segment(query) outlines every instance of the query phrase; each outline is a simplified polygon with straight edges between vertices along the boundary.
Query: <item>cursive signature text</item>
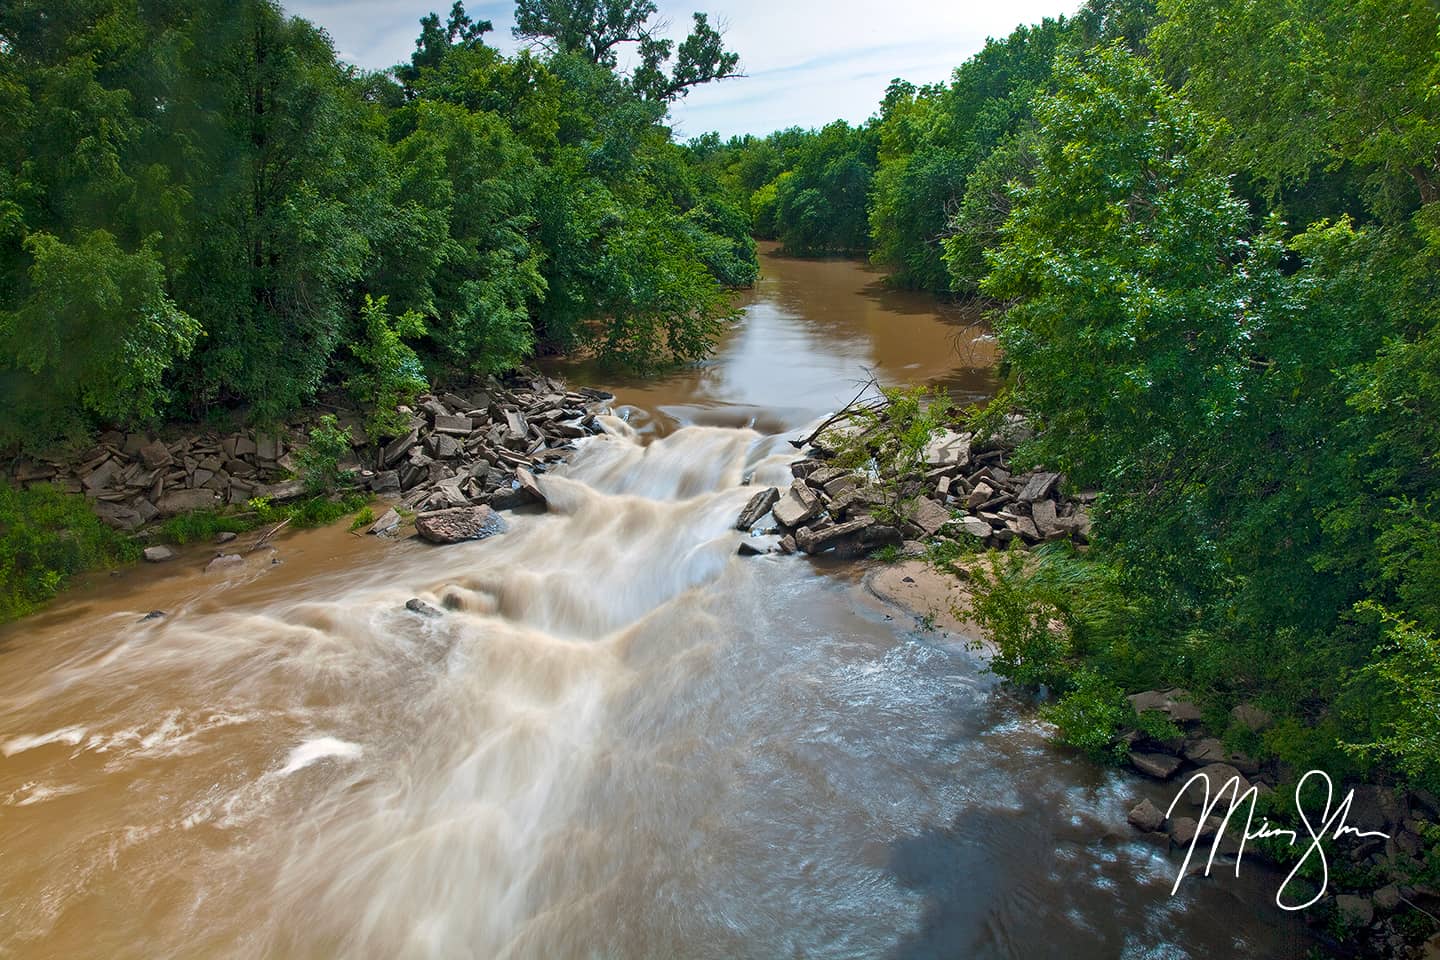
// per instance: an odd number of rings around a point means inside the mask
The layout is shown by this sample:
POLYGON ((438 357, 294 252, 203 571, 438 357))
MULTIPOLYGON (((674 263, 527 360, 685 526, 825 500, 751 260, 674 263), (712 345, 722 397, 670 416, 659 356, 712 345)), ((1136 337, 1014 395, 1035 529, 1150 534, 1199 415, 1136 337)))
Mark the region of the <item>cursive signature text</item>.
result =
POLYGON ((1389 838, 1388 834, 1377 831, 1362 831, 1347 824, 1354 797, 1353 788, 1336 804, 1334 786, 1328 774, 1317 769, 1306 773, 1296 785, 1295 800, 1305 837, 1298 831, 1272 826, 1266 818, 1257 827, 1255 819, 1258 790, 1253 786, 1241 793, 1239 777, 1232 776, 1219 787, 1212 799, 1210 779, 1202 770, 1185 782, 1165 813, 1168 820, 1179 801, 1198 780, 1203 784, 1204 793, 1197 825, 1170 893, 1174 896, 1186 876, 1201 840, 1202 827, 1215 813, 1228 792, 1229 806, 1215 831, 1203 874, 1209 876, 1226 830, 1247 801, 1249 806, 1235 859, 1235 873, 1237 878, 1247 842, 1259 839, 1284 838, 1293 847, 1304 842, 1303 852, 1277 891, 1275 901, 1282 910, 1295 911, 1306 909, 1322 898, 1328 886, 1328 862, 1322 842, 1327 839, 1337 840, 1349 834, 1357 838, 1389 838), (1317 859, 1321 877, 1317 892, 1303 903, 1289 902, 1286 895, 1298 874, 1313 858, 1317 859), (1323 781, 1324 803, 1313 821, 1302 799, 1305 786, 1313 777, 1323 781))

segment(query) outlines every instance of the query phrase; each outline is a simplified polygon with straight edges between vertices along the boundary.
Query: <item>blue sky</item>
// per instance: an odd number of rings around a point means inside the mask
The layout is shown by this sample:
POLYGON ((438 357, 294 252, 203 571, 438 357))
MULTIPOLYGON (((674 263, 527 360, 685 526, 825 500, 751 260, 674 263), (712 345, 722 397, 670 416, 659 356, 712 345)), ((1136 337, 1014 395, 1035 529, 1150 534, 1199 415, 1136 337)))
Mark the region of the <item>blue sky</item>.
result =
MULTIPOLYGON (((740 54, 745 77, 699 88, 672 110, 673 123, 682 139, 715 129, 725 136, 743 133, 762 134, 791 125, 817 126, 839 117, 857 123, 872 114, 891 78, 899 76, 918 84, 945 80, 955 66, 982 47, 987 36, 1005 36, 1017 25, 1078 10, 1078 0, 791 0, 657 0, 662 15, 679 35, 689 26, 692 10, 702 9, 726 29, 727 45, 740 54)), ((408 57, 418 33, 418 19, 432 9, 447 14, 452 0, 288 0, 285 8, 328 29, 342 58, 368 68, 387 67, 408 57)), ((513 1, 466 4, 473 17, 493 20, 497 31, 486 40, 510 51, 517 46, 511 35, 513 1)))

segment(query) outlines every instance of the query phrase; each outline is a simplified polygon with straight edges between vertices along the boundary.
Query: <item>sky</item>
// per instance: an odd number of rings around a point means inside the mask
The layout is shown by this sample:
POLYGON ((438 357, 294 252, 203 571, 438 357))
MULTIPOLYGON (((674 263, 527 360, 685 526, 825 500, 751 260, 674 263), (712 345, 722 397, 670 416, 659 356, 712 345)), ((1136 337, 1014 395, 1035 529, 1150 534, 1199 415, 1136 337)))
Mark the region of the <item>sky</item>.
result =
MULTIPOLYGON (((889 81, 897 76, 918 84, 945 81, 955 67, 982 47, 987 37, 1004 37, 1020 24, 1076 12, 1079 0, 760 0, 656 0, 675 37, 688 31, 693 9, 702 9, 724 29, 728 48, 740 54, 743 77, 699 87, 672 109, 672 124, 681 140, 715 130, 725 137, 743 133, 763 134, 789 126, 816 127, 838 118, 858 124, 874 113, 889 81)), ((287 0, 284 8, 327 29, 341 58, 366 68, 383 68, 408 59, 419 31, 418 20, 432 9, 446 16, 452 0, 287 0)), ((472 18, 492 20, 496 30, 486 41, 510 52, 519 45, 512 37, 513 2, 472 2, 465 5, 472 18)))

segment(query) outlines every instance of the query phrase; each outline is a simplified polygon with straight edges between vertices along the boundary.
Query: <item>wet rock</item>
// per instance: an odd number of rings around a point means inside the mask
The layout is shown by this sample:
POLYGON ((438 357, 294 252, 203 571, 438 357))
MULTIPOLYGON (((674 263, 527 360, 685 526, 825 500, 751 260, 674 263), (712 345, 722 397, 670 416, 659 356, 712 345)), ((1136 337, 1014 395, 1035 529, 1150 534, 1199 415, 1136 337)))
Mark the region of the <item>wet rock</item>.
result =
POLYGON ((238 535, 236 533, 229 531, 223 531, 216 535, 215 542, 217 544, 225 544, 236 540, 238 535))
POLYGON ((803 527, 796 531, 795 538, 798 548, 808 554, 818 554, 836 545, 840 540, 860 533, 876 523, 873 517, 861 517, 854 520, 817 528, 803 527))
POLYGON ((471 506, 434 511, 420 514, 415 519, 416 530, 423 539, 436 544, 449 544, 472 540, 482 540, 505 532, 507 528, 503 519, 489 506, 471 506))
POLYGON ((771 487, 763 490, 751 497, 740 513, 736 523, 736 530, 748 531, 756 523, 772 508, 779 499, 779 488, 771 487))
POLYGON ((794 554, 797 550, 797 542, 793 535, 788 534, 780 538, 778 545, 778 549, 781 554, 794 554))
POLYGON ((772 536, 747 537, 741 540, 737 551, 740 556, 757 556, 780 552, 780 537, 771 535, 772 536))
POLYGON ((1165 820, 1163 813, 1148 799, 1144 799, 1127 814, 1127 822, 1138 829, 1145 832, 1159 831, 1165 820))
POLYGON ((242 566, 244 565, 244 558, 240 555, 236 554, 220 555, 213 559, 207 564, 206 571, 209 572, 242 566))
POLYGON ((426 618, 438 618, 444 616, 440 610, 418 598, 413 598, 408 600, 405 606, 406 610, 417 614, 426 618))
POLYGON ((396 509, 390 508, 368 528, 367 534, 376 535, 388 535, 394 533, 403 521, 396 509))
POLYGON ((1134 768, 1142 773, 1160 780, 1168 780, 1176 773, 1181 765, 1181 759, 1167 754, 1131 751, 1128 756, 1129 761, 1134 768))
POLYGON ((548 501, 538 483, 534 474, 528 469, 524 467, 517 467, 515 472, 520 488, 535 501, 548 505, 548 501))
POLYGON ((160 610, 155 610, 149 612, 139 619, 136 623, 142 623, 155 621, 167 617, 167 612, 160 610))
POLYGON ((1195 838, 1198 831, 1201 840, 1214 836, 1215 826, 1209 819, 1203 826, 1192 817, 1176 817, 1171 819, 1169 832, 1174 843, 1180 847, 1188 847, 1195 838))
POLYGON ((172 559, 175 555, 171 549, 162 545, 157 545, 144 548, 143 555, 145 561, 153 563, 159 563, 172 559))
POLYGON ((777 501, 772 510, 778 522, 788 528, 795 528, 813 519, 821 513, 823 506, 817 495, 801 482, 792 485, 788 492, 777 501))

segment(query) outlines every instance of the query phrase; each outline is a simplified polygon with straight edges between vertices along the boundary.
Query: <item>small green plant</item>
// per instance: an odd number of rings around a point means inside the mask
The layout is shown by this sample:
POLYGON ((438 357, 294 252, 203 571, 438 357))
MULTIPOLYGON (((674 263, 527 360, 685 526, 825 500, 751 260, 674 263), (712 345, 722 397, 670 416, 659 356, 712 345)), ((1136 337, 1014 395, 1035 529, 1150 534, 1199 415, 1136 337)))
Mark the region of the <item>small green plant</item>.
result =
POLYGON ((0 622, 25 615, 52 598, 72 577, 89 569, 112 567, 136 559, 140 550, 134 542, 103 524, 83 497, 67 494, 52 485, 39 485, 20 490, 0 482, 0 622))
POLYGON ((296 454, 299 475, 308 491, 314 495, 324 495, 332 493, 343 483, 350 479, 350 473, 339 468, 339 461, 350 454, 351 444, 349 428, 340 428, 335 417, 327 414, 321 417, 317 426, 310 431, 308 445, 296 454))
POLYGON ((821 441, 836 451, 834 464, 866 475, 881 497, 874 514, 883 521, 893 523, 905 518, 918 493, 915 482, 924 472, 924 454, 932 438, 947 423, 953 403, 942 389, 917 386, 909 388, 882 388, 884 403, 858 409, 845 427, 828 431, 821 441))
POLYGON ((879 547, 870 554, 871 558, 881 563, 887 564, 894 564, 903 560, 905 556, 903 548, 893 544, 886 544, 879 547))
POLYGON ((1145 738, 1160 743, 1173 742, 1184 737, 1183 731, 1165 714, 1158 710, 1146 710, 1134 719, 1134 725, 1145 738))
POLYGON ((349 347, 357 367, 345 384, 359 402, 372 408, 364 426, 372 439, 402 435, 408 428, 408 420, 395 409, 401 405, 410 405, 429 385, 418 356, 405 340, 423 337, 426 331, 420 314, 412 310, 392 319, 387 310, 388 298, 382 296, 377 300, 367 295, 361 313, 365 337, 349 347))
POLYGON ((365 506, 358 512, 352 520, 349 528, 351 532, 355 532, 374 523, 376 519, 373 510, 370 506, 365 506))
POLYGON ((254 528, 257 519, 252 515, 227 514, 213 509, 194 511, 169 518, 160 525, 157 531, 159 537, 164 541, 180 545, 214 540, 217 535, 225 532, 242 533, 254 528))
POLYGON ((1057 726, 1060 741, 1081 750, 1098 763, 1118 763, 1125 758, 1126 746, 1115 734, 1134 715, 1122 691, 1106 678, 1088 668, 1082 668, 1073 674, 1070 687, 1055 703, 1042 708, 1041 716, 1057 726))
POLYGON ((1028 554, 1016 548, 1005 553, 993 552, 971 570, 975 597, 971 613, 996 647, 989 669, 1006 680, 1027 688, 1036 688, 1043 684, 1062 689, 1070 671, 1068 660, 1071 653, 1070 631, 1061 617, 1061 612, 1029 569, 1028 554))

